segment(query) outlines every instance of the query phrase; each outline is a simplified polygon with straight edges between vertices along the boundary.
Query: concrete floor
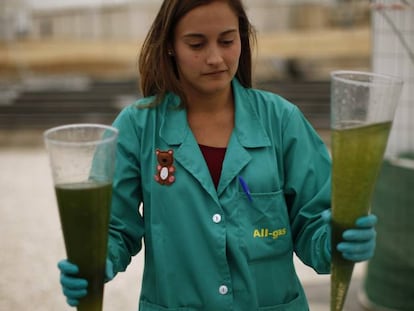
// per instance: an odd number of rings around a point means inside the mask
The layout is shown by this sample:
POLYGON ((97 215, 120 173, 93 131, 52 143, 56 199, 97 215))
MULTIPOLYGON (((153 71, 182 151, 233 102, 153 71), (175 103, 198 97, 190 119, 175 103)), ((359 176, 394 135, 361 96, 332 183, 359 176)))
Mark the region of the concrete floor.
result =
MULTIPOLYGON (((74 310, 66 305, 64 297, 61 292, 58 280, 59 274, 55 264, 65 256, 62 237, 47 155, 43 145, 40 131, 18 132, 1 130, 0 135, 0 273, 0 310, 29 310, 34 311, 57 310, 74 310)), ((126 273, 119 274, 116 279, 106 285, 103 311, 137 310, 137 306, 143 265, 142 255, 138 255, 132 262, 126 273)), ((312 311, 329 311, 329 276, 318 276, 312 270, 296 261, 298 272, 305 287, 312 311)), ((359 303, 357 297, 363 277, 364 264, 357 264, 344 311, 357 311, 364 310, 359 303)))

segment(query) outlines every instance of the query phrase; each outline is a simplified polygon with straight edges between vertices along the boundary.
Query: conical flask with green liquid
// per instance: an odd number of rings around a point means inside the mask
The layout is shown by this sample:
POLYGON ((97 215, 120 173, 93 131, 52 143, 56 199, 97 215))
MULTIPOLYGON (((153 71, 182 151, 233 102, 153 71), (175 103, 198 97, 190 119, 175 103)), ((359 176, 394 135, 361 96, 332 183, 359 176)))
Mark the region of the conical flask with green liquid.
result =
POLYGON ((67 257, 69 261, 77 265, 79 269, 79 277, 86 279, 88 283, 87 296, 81 298, 77 307, 77 311, 102 311, 104 288, 104 275, 107 251, 108 229, 112 191, 112 183, 115 160, 115 152, 118 130, 109 126, 97 124, 72 124, 57 127, 47 130, 44 134, 45 142, 49 156, 61 224, 67 257))
POLYGON ((331 311, 342 311, 344 305, 353 272, 354 263, 343 258, 341 254, 336 249, 337 244, 342 241, 342 235, 345 230, 353 227, 358 217, 369 214, 371 199, 377 177, 381 167, 393 118, 402 88, 402 81, 394 77, 372 73, 351 71, 334 71, 331 75, 331 138, 332 160, 332 253, 331 276, 331 311))

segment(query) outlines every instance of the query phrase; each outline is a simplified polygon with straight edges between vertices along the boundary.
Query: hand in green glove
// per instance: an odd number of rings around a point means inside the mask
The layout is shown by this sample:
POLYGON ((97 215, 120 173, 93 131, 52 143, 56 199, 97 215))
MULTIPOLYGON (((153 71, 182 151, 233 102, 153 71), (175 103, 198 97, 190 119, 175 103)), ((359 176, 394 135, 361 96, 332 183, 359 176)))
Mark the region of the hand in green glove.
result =
MULTIPOLYGON (((372 214, 365 216, 363 216, 357 219, 353 228, 343 231, 343 241, 337 244, 337 250, 342 253, 343 258, 355 262, 359 262, 369 260, 374 254, 376 243, 376 233, 375 226, 377 222, 377 217, 372 214)), ((331 224, 331 210, 327 210, 322 213, 322 217, 326 223, 331 224)), ((330 251, 331 237, 329 233, 329 239, 326 240, 329 243, 328 248, 330 251)))
MULTIPOLYGON (((58 267, 60 271, 60 281, 62 288, 63 293, 67 299, 67 303, 71 306, 76 306, 79 304, 79 300, 87 295, 87 290, 88 284, 87 280, 78 277, 79 269, 77 265, 71 263, 67 260, 62 260, 58 262, 58 267)), ((112 280, 114 276, 113 265, 111 261, 108 259, 106 260, 105 277, 105 282, 112 280)))

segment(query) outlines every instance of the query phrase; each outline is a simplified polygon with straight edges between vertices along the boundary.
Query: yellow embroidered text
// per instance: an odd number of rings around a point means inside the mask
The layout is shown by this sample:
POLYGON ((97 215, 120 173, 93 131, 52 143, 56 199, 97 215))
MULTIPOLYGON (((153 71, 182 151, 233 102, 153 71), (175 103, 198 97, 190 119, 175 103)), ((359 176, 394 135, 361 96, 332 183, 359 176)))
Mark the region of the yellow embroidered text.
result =
POLYGON ((285 228, 283 228, 275 230, 270 230, 267 228, 262 228, 260 229, 255 229, 253 233, 253 237, 256 238, 267 238, 269 237, 275 239, 280 238, 278 237, 282 236, 286 235, 287 231, 287 229, 285 228))

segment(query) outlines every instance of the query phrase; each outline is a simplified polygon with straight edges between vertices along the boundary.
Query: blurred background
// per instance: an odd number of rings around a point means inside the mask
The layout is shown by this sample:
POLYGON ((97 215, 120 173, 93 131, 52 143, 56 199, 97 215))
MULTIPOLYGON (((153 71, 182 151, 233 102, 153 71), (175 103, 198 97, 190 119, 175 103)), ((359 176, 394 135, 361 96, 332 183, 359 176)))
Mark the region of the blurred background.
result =
MULTIPOLYGON (((0 128, 42 128, 69 122, 91 121, 109 123, 120 108, 140 96, 138 86, 137 59, 142 41, 160 5, 161 0, 63 0, 59 1, 33 0, 2 0, 0 10, 0 128)), ((349 1, 327 0, 310 1, 264 0, 244 0, 250 18, 257 30, 259 39, 255 67, 255 86, 278 92, 300 106, 317 127, 327 128, 328 96, 329 87, 327 83, 330 71, 336 68, 366 70, 371 67, 371 11, 368 1, 349 1)))
MULTIPOLYGON (((0 272, 0 310, 69 310, 60 292, 56 262, 65 256, 48 161, 43 145, 42 133, 46 129, 57 125, 88 122, 110 124, 121 109, 140 97, 137 61, 142 41, 160 5, 160 0, 0 0, 0 272)), ((255 86, 275 92, 285 97, 300 108, 329 146, 330 142, 329 127, 330 71, 340 69, 361 70, 392 74, 403 78, 405 82, 403 93, 392 131, 387 154, 393 155, 414 149, 414 93, 414 4, 412 0, 313 0, 244 0, 250 18, 258 33, 258 46, 255 59, 255 86)), ((126 272, 106 286, 104 310, 136 310, 143 260, 139 254, 126 272)), ((329 277, 317 275, 297 262, 299 273, 304 283, 313 310, 329 310, 329 277)), ((362 310, 373 307, 363 290, 366 266, 357 264, 354 281, 345 310, 362 310)), ((402 245, 404 258, 414 258, 414 250, 407 243, 414 237, 412 224, 406 224, 400 236, 389 243, 402 245)), ((413 278, 414 264, 412 259, 407 262, 399 257, 396 262, 402 261, 403 273, 408 280, 413 278)), ((393 228, 404 219, 413 219, 413 208, 394 212, 399 218, 394 220, 393 228)), ((397 310, 414 310, 414 304, 394 308, 396 297, 384 304, 397 310)), ((386 296, 387 288, 377 288, 374 296, 386 296)), ((411 162, 404 162, 409 168, 408 184, 413 181, 411 162)), ((386 283, 388 275, 380 275, 380 281, 386 283)), ((374 273, 384 267, 373 268, 374 273)), ((387 252, 380 256, 390 256, 387 252)))

